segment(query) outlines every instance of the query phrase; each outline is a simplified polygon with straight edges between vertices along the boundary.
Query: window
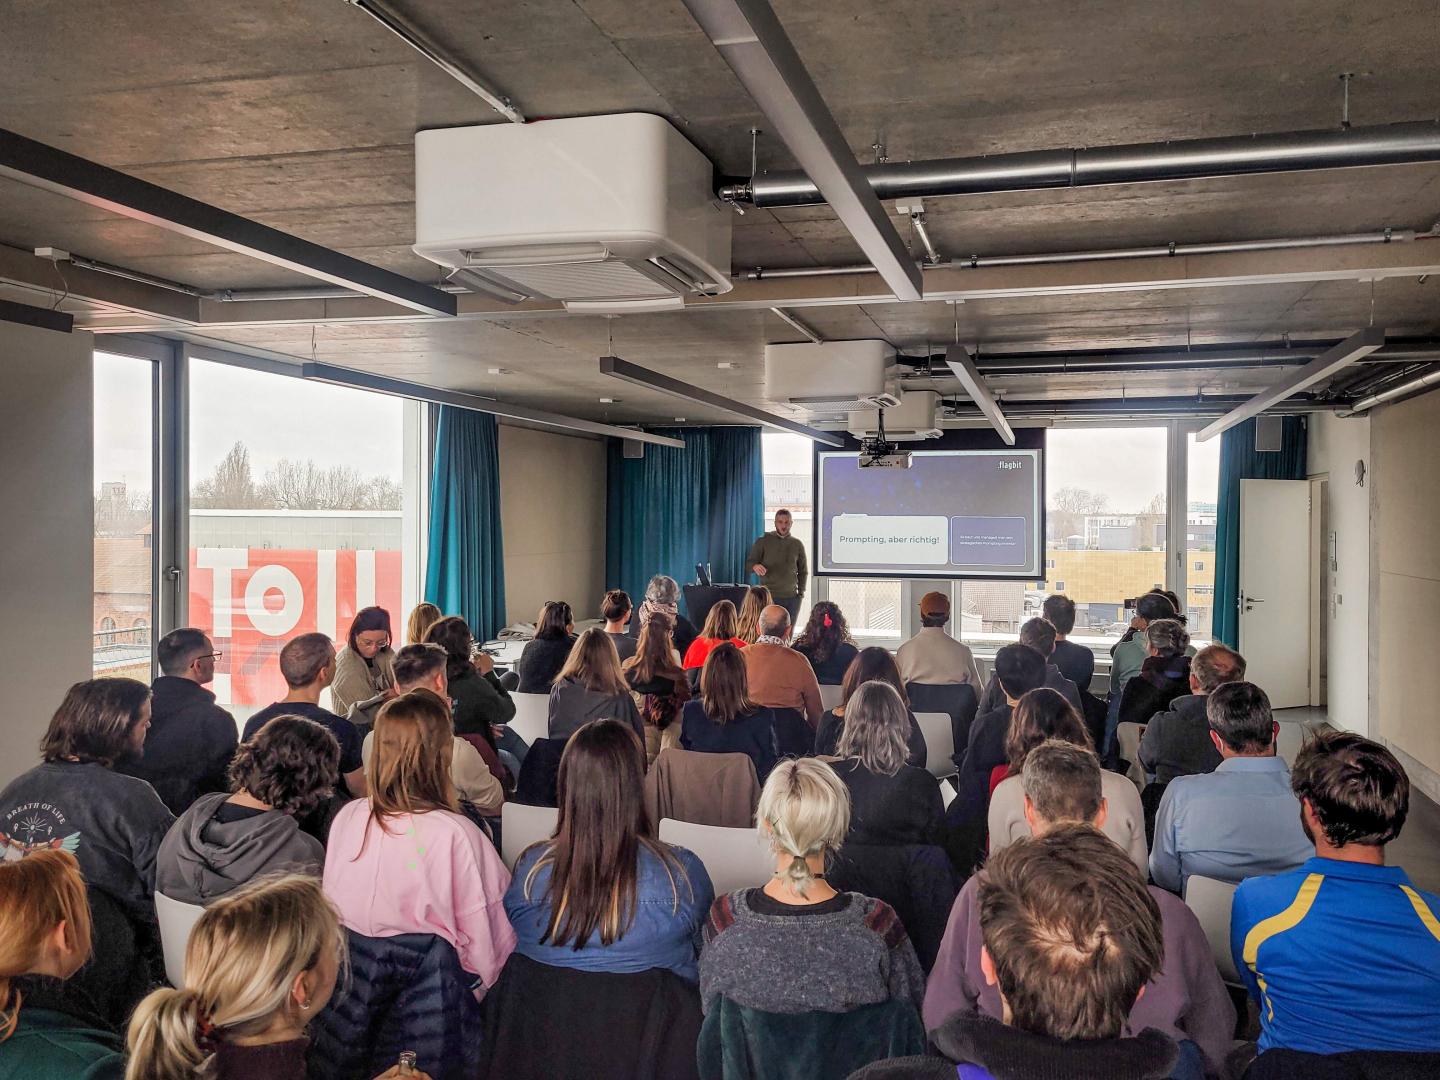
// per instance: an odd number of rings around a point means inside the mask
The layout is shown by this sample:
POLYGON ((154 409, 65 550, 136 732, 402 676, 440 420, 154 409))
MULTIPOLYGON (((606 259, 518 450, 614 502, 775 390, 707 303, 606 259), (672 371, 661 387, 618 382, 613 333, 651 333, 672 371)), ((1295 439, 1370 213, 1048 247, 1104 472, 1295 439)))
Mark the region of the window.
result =
POLYGON ((94 602, 93 671, 97 675, 128 677, 151 681, 151 645, 148 627, 152 609, 152 464, 154 364, 148 360, 97 351, 94 357, 94 602))
POLYGON ((1039 614, 1046 594, 1064 591, 1077 605, 1077 620, 1071 639, 1104 653, 1125 630, 1124 602, 1154 588, 1164 588, 1167 511, 1167 429, 1163 427, 1089 427, 1053 428, 1047 433, 1046 478, 1047 581, 1043 583, 964 582, 961 588, 961 636, 985 648, 1014 640, 1023 621, 1039 614))
POLYGON ((209 632, 222 654, 212 690, 240 719, 285 695, 276 657, 287 639, 318 630, 342 643, 355 611, 372 604, 389 610, 396 633, 402 630, 418 577, 418 551, 404 522, 420 488, 415 453, 407 453, 407 438, 418 439, 418 406, 400 399, 195 359, 190 365, 190 513, 189 622, 209 632))
POLYGON ((1185 591, 1189 632, 1196 647, 1208 643, 1212 633, 1215 552, 1221 439, 1215 438, 1201 444, 1193 434, 1187 437, 1186 555, 1189 567, 1185 591))

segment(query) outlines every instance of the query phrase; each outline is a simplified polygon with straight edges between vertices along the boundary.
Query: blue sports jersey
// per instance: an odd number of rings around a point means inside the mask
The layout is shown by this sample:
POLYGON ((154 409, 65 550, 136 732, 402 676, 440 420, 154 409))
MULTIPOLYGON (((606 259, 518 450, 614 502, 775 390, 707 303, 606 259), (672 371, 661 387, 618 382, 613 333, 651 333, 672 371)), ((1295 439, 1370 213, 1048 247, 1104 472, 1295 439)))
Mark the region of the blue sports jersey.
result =
POLYGON ((1231 926, 1231 947, 1236 964, 1259 1008, 1262 1027, 1260 1051, 1280 1047, 1321 1054, 1359 1050, 1440 1051, 1440 897, 1416 890, 1401 868, 1368 865, 1316 857, 1293 872, 1244 880, 1235 895, 1231 926))

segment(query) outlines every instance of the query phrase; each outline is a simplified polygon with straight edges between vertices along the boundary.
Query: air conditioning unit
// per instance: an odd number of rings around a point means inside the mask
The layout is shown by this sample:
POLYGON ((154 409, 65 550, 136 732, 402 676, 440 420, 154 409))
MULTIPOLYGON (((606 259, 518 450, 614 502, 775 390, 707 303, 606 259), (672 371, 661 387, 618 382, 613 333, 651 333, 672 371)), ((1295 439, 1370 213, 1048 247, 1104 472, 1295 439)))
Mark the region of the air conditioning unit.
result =
POLYGON ((416 253, 456 272, 455 281, 515 302, 531 297, 561 300, 569 310, 621 312, 683 306, 686 295, 729 292, 731 211, 715 200, 712 163, 662 117, 630 112, 625 114, 421 131, 416 136, 416 253))
POLYGON ((889 408, 899 404, 899 386, 894 349, 885 341, 860 340, 767 345, 764 351, 766 399, 814 414, 839 414, 862 408, 889 408))
MULTIPOLYGON (((884 435, 890 441, 916 441, 940 437, 942 433, 937 421, 939 394, 932 391, 912 391, 903 391, 898 406, 884 409, 884 435)), ((879 409, 851 412, 847 425, 849 433, 860 440, 879 436, 879 409)))

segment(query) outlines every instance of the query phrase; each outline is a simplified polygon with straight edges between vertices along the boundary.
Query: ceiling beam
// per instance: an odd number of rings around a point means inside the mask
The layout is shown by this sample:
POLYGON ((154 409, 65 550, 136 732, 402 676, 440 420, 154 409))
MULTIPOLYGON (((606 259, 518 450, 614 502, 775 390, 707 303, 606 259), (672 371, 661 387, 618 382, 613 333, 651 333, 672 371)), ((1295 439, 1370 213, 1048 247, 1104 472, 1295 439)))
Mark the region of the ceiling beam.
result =
POLYGON ((898 300, 921 300, 924 290, 920 270, 872 189, 838 125, 767 0, 684 0, 686 7, 778 133, 798 163, 814 183, 898 300))
POLYGON ((469 393, 442 389, 324 363, 308 362, 301 365, 301 377, 310 380, 363 389, 393 396, 463 408, 561 430, 618 438, 676 448, 684 448, 684 441, 635 429, 566 416, 469 393))
POLYGON ((1197 433, 1197 441, 1203 442, 1283 401, 1291 396, 1328 377, 1384 345, 1385 337, 1383 328, 1369 326, 1338 343, 1304 366, 1285 375, 1273 385, 1224 415, 1197 433))
POLYGON ((999 404, 985 382, 968 350, 964 346, 956 344, 946 348, 946 364, 961 383, 974 403, 1007 445, 1015 445, 1016 437, 999 404))
POLYGON ((457 303, 453 295, 341 253, 12 132, 0 128, 0 176, 66 196, 86 204, 221 248, 242 254, 280 268, 357 291, 430 316, 455 316, 457 303))
POLYGON ((765 411, 742 402, 704 389, 613 356, 603 356, 598 359, 601 373, 646 389, 671 395, 726 411, 776 429, 800 435, 823 444, 838 447, 845 445, 845 440, 838 436, 765 411))

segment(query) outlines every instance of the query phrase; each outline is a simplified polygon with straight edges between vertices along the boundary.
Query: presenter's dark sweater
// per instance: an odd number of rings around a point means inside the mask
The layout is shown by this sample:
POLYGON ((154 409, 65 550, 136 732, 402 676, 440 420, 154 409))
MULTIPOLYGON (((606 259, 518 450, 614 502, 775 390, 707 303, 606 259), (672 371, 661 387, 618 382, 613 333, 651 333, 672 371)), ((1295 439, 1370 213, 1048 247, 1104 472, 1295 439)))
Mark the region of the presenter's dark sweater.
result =
POLYGON ((808 567, 803 543, 793 534, 783 537, 774 531, 765 533, 754 541, 746 559, 746 569, 757 564, 765 567, 767 572, 760 580, 762 585, 769 589, 774 600, 779 601, 803 596, 808 579, 808 567))

